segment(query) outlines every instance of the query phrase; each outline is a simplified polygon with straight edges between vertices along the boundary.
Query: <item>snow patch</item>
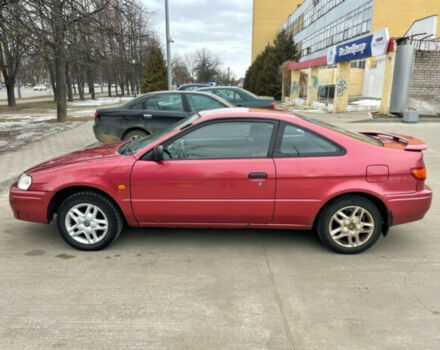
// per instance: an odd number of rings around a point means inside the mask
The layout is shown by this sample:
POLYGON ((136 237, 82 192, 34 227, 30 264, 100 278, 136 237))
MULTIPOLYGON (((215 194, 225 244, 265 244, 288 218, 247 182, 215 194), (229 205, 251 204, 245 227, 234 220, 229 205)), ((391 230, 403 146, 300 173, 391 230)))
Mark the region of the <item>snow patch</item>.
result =
POLYGON ((97 106, 111 104, 117 104, 123 101, 129 101, 133 99, 135 97, 124 97, 118 98, 120 97, 115 97, 113 98, 99 98, 95 100, 78 101, 70 102, 69 101, 68 106, 97 106))
POLYGON ((352 105, 365 106, 370 107, 374 107, 379 108, 380 106, 381 100, 369 99, 361 99, 363 100, 359 100, 351 102, 352 105))

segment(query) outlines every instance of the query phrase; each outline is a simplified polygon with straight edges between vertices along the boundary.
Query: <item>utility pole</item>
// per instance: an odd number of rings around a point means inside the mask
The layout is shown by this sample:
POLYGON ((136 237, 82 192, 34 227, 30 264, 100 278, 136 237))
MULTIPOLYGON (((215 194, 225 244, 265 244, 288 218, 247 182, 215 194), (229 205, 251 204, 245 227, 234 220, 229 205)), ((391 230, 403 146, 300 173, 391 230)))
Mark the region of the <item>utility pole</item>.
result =
POLYGON ((170 37, 169 20, 169 13, 168 0, 165 0, 165 7, 166 27, 166 40, 167 60, 167 68, 168 86, 168 90, 172 90, 172 86, 171 59, 170 45, 172 41, 170 37))

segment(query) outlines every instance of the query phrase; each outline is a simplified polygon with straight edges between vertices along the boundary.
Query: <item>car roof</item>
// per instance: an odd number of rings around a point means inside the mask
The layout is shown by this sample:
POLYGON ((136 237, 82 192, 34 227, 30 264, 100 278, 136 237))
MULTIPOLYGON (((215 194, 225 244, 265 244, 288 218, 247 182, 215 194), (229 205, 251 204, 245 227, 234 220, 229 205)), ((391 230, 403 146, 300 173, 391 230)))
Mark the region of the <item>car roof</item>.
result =
POLYGON ((203 111, 199 113, 201 120, 217 119, 226 118, 255 118, 284 120, 289 121, 298 120, 302 119, 288 111, 278 110, 259 108, 223 108, 221 109, 216 109, 203 111))
POLYGON ((234 86, 207 86, 209 87, 204 87, 198 90, 209 89, 237 89, 240 87, 234 86))
POLYGON ((188 91, 184 90, 161 90, 159 91, 155 91, 147 93, 144 95, 162 94, 194 94, 192 93, 207 95, 212 96, 216 96, 209 93, 203 91, 195 90, 188 91))
POLYGON ((184 87, 193 86, 197 86, 208 87, 209 85, 210 84, 198 83, 185 83, 187 84, 183 84, 179 86, 179 88, 184 87))

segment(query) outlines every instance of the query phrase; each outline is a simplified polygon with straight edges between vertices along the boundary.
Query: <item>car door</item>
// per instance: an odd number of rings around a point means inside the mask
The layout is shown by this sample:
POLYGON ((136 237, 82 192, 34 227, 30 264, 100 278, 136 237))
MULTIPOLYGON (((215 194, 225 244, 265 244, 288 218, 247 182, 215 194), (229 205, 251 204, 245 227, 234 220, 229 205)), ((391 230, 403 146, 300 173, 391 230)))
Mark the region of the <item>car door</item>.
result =
POLYGON ((144 99, 142 105, 138 106, 143 109, 139 111, 139 117, 144 128, 151 133, 155 133, 162 130, 175 123, 189 116, 189 112, 187 108, 185 108, 185 104, 181 93, 156 93, 144 99))
POLYGON ((347 163, 345 157, 345 149, 323 136, 311 131, 289 123, 281 123, 274 152, 274 160, 277 172, 277 180, 276 199, 273 223, 278 224, 296 225, 300 227, 309 227, 311 223, 312 213, 317 213, 323 204, 323 198, 327 198, 325 194, 328 189, 333 188, 341 182, 341 177, 347 173, 347 163))
POLYGON ((132 207, 137 220, 142 226, 150 223, 215 224, 239 224, 246 225, 251 223, 266 224, 271 221, 274 208, 275 184, 275 169, 273 160, 269 155, 273 147, 277 126, 277 122, 258 119, 229 119, 202 123, 183 131, 174 138, 164 143, 164 160, 158 162, 151 160, 138 160, 133 167, 131 178, 132 207))
POLYGON ((192 113, 197 113, 204 110, 209 110, 214 109, 225 108, 226 106, 219 101, 209 96, 208 96, 201 94, 192 93, 190 94, 185 94, 185 97, 187 101, 189 107, 192 113))

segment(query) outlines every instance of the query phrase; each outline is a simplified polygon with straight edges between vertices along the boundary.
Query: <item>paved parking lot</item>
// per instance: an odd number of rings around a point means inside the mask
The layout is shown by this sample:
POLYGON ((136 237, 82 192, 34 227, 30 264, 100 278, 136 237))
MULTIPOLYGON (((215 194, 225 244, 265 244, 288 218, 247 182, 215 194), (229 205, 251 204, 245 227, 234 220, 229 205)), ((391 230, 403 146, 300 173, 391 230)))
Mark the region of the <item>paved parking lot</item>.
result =
POLYGON ((88 253, 70 249, 58 235, 54 223, 49 226, 16 221, 12 217, 5 191, 0 196, 0 349, 351 349, 439 349, 440 339, 440 202, 437 195, 440 191, 440 123, 422 123, 415 125, 395 123, 348 123, 337 121, 341 125, 356 130, 382 130, 410 134, 424 139, 430 148, 425 154, 428 171, 428 183, 435 191, 433 207, 423 221, 392 228, 387 238, 381 238, 373 248, 362 254, 354 256, 337 255, 324 249, 313 233, 300 231, 127 229, 117 242, 104 251, 88 253))

